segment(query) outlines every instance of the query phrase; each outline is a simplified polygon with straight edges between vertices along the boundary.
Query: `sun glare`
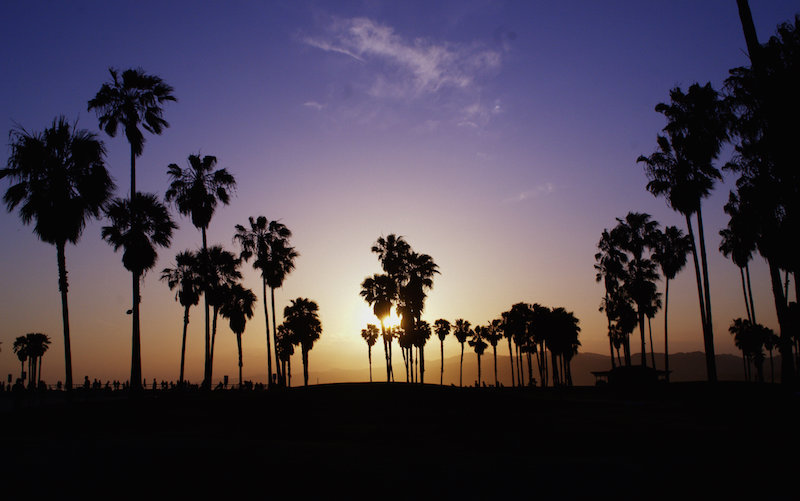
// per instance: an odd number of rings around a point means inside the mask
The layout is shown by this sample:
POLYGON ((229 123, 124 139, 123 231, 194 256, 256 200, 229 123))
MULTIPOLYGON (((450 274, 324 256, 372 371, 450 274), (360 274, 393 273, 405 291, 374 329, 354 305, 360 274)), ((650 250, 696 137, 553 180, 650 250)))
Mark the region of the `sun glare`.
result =
MULTIPOLYGON (((380 321, 374 314, 371 308, 365 307, 362 311, 362 328, 366 327, 367 324, 374 324, 380 328, 380 321)), ((393 307, 389 316, 384 321, 384 326, 387 328, 400 326, 400 319, 393 307)))

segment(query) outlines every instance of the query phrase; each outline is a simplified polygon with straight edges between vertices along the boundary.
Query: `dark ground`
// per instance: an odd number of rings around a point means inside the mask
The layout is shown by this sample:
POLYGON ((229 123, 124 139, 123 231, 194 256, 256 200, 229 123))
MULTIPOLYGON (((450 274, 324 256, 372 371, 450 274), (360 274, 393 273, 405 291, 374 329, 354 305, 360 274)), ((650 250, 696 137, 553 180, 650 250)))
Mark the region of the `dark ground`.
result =
POLYGON ((589 387, 566 389, 461 388, 380 383, 325 385, 269 392, 147 393, 133 400, 125 396, 76 393, 71 405, 59 401, 59 393, 15 403, 10 393, 0 395, 0 475, 6 495, 16 486, 32 494, 49 492, 65 493, 69 499, 97 492, 113 499, 145 496, 158 499, 195 494, 274 499, 287 492, 292 498, 494 498, 519 493, 523 499, 668 498, 798 499, 798 424, 800 395, 772 385, 675 383, 646 392, 589 387))

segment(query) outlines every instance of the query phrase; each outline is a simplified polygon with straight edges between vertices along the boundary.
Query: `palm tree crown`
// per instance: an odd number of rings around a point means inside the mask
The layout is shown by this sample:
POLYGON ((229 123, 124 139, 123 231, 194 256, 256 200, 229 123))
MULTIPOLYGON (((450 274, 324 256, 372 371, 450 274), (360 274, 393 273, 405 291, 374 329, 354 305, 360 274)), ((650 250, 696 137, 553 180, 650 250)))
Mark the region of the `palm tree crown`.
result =
POLYGON ((168 202, 173 201, 182 215, 190 215, 194 226, 199 229, 206 230, 215 211, 218 201, 226 205, 230 203, 230 192, 235 189, 236 183, 234 178, 225 168, 214 170, 218 160, 213 156, 201 156, 192 154, 188 158, 189 167, 183 170, 176 164, 169 164, 168 169, 168 174, 172 181, 169 188, 166 192, 165 197, 168 202))

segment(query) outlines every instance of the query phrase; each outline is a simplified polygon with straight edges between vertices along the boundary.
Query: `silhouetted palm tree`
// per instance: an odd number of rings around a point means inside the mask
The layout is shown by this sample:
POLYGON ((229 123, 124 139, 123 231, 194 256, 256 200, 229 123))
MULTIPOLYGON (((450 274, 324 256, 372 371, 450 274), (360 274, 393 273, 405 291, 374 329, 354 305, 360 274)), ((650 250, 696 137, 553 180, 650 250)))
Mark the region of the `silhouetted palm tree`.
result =
POLYGON ((734 340, 735 346, 741 350, 745 361, 745 376, 748 381, 752 380, 752 375, 749 369, 750 364, 755 364, 757 371, 757 380, 763 383, 763 364, 764 356, 763 352, 764 336, 764 330, 753 324, 747 319, 735 318, 728 331, 734 336, 734 340))
POLYGON ((170 290, 176 290, 175 298, 184 308, 184 317, 182 335, 181 356, 179 380, 179 384, 184 383, 185 350, 190 308, 198 304, 202 290, 202 279, 199 258, 195 252, 188 250, 176 254, 176 266, 172 268, 163 268, 160 280, 167 281, 170 290))
POLYGON ((429 323, 423 320, 419 320, 416 324, 413 340, 414 346, 417 348, 419 361, 419 379, 420 383, 424 384, 425 361, 424 354, 424 348, 427 342, 430 338, 432 334, 432 329, 429 323))
POLYGON ((25 335, 25 350, 29 364, 29 388, 34 389, 38 388, 39 381, 41 380, 41 373, 42 359, 44 354, 48 349, 51 342, 48 335, 41 333, 29 333, 25 335))
POLYGON ((368 324, 366 329, 362 329, 361 335, 367 344, 368 348, 369 369, 370 373, 370 382, 372 382, 372 373, 371 350, 372 346, 376 343, 380 332, 377 327, 373 324, 368 324))
POLYGON ((691 245, 696 273, 708 377, 709 381, 716 381, 716 375, 710 295, 701 206, 701 200, 708 196, 715 182, 721 179, 721 174, 713 164, 720 152, 722 144, 729 139, 728 127, 731 122, 730 110, 709 83, 703 86, 692 84, 686 94, 678 87, 670 91, 671 104, 659 103, 654 110, 665 115, 668 121, 664 129, 666 136, 659 135, 657 139, 659 149, 648 157, 640 156, 636 162, 643 162, 649 180, 647 188, 654 196, 664 196, 669 206, 685 216, 690 240, 695 241, 690 217, 696 213, 698 228, 699 252, 702 265, 702 275, 698 257, 697 246, 691 245))
POLYGON ((200 266, 201 288, 206 299, 212 310, 212 323, 210 345, 207 362, 207 369, 208 384, 210 388, 213 372, 213 361, 215 349, 215 340, 217 328, 217 319, 219 310, 226 300, 232 287, 243 277, 239 269, 242 260, 236 258, 234 254, 220 246, 216 245, 200 251, 198 258, 200 266))
POLYGON ((493 348, 494 372, 495 386, 498 387, 497 368, 497 344, 503 337, 502 319, 494 319, 489 325, 484 337, 493 348))
POLYGON ((6 168, 0 169, 0 179, 8 178, 11 183, 3 198, 9 212, 19 205, 19 216, 24 224, 34 223, 34 233, 43 241, 56 246, 59 278, 58 283, 61 296, 65 362, 65 381, 67 390, 72 389, 72 371, 65 247, 68 242, 76 245, 88 220, 99 217, 101 209, 111 195, 114 185, 104 165, 105 150, 103 144, 90 132, 70 126, 64 117, 54 119, 52 126, 39 133, 29 132, 21 128, 13 128, 10 133, 10 155, 6 168))
MULTIPOLYGON (((294 269, 294 259, 299 255, 287 242, 292 233, 285 225, 277 221, 268 221, 266 217, 260 215, 257 219, 249 218, 249 230, 241 225, 236 225, 234 239, 242 247, 240 257, 246 261, 255 256, 253 267, 261 271, 267 338, 268 380, 271 384, 272 378, 269 318, 266 299, 266 287, 270 286, 273 315, 273 333, 277 333, 274 297, 274 290, 281 287, 286 275, 294 269)), ((278 368, 280 383, 285 385, 283 371, 278 368)))
POLYGON ((645 333, 644 322, 648 310, 652 307, 657 293, 655 281, 658 279, 655 264, 649 257, 645 255, 645 251, 655 249, 659 233, 657 222, 651 220, 649 214, 629 212, 624 220, 617 218, 618 224, 615 230, 619 236, 619 242, 620 248, 630 253, 623 285, 628 295, 636 305, 639 323, 642 353, 641 365, 646 367, 645 333))
POLYGON ((572 383, 570 362, 581 344, 578 337, 580 331, 579 322, 572 312, 569 312, 562 307, 555 307, 550 312, 549 327, 550 333, 548 347, 553 357, 553 381, 554 385, 558 384, 571 385, 572 383), (560 360, 560 364, 556 363, 556 359, 560 360))
POLYGON ((242 348, 241 337, 245 329, 247 319, 252 318, 254 311, 254 305, 257 300, 256 296, 251 290, 243 288, 240 284, 236 283, 227 288, 227 290, 219 310, 221 315, 229 320, 229 325, 232 332, 236 335, 238 354, 239 380, 239 387, 241 388, 243 382, 242 375, 242 369, 243 365, 242 356, 242 348))
POLYGON ((748 319, 755 324, 754 306, 750 284, 749 262, 756 247, 756 241, 755 226, 752 221, 743 220, 746 216, 739 209, 739 201, 737 195, 731 191, 729 201, 725 206, 725 210, 731 217, 727 227, 718 232, 722 238, 719 249, 726 258, 730 258, 739 269, 746 310, 748 319))
POLYGON ((386 274, 376 274, 371 277, 367 277, 361 284, 360 294, 369 305, 373 307, 373 313, 380 320, 382 336, 384 341, 384 351, 386 362, 387 378, 387 382, 392 380, 391 355, 391 337, 387 337, 385 325, 385 319, 390 315, 393 302, 397 295, 396 283, 386 274))
POLYGON ((88 111, 95 110, 99 120, 99 125, 109 136, 114 137, 120 125, 123 129, 131 148, 131 182, 130 199, 136 200, 135 159, 142 154, 145 138, 139 127, 153 134, 160 134, 170 125, 163 118, 162 106, 169 101, 177 101, 172 93, 173 89, 159 77, 147 74, 140 68, 134 68, 123 71, 121 75, 115 68, 109 68, 112 82, 103 84, 95 97, 88 102, 88 111))
POLYGON ((444 355, 443 344, 445 339, 450 332, 451 326, 449 322, 445 319, 437 319, 434 324, 434 330, 440 341, 441 364, 440 377, 440 385, 444 384, 443 383, 444 361, 444 355))
POLYGON ((478 378, 476 384, 480 388, 482 380, 481 371, 481 357, 488 345, 484 340, 484 336, 488 332, 488 328, 484 326, 476 326, 472 332, 471 338, 468 343, 474 350, 477 356, 478 370, 478 378))
MULTIPOLYGON (((189 155, 188 160, 189 165, 188 169, 181 169, 177 164, 169 164, 168 169, 168 174, 171 179, 170 187, 165 194, 166 202, 174 202, 179 212, 184 215, 190 215, 194 226, 201 230, 203 252, 208 250, 206 232, 215 211, 218 201, 226 205, 230 202, 230 192, 235 189, 236 183, 232 175, 225 169, 213 170, 217 163, 216 157, 212 156, 189 155)), ((203 386, 209 389, 211 382, 210 352, 209 315, 209 301, 207 295, 204 295, 205 319, 205 337, 206 341, 205 350, 206 360, 203 386)))
POLYGON ((688 254, 691 250, 692 241, 676 226, 668 226, 658 238, 652 258, 660 267, 661 271, 665 278, 664 324, 665 356, 665 362, 666 380, 669 381, 669 361, 668 338, 668 314, 669 284, 683 268, 686 264, 688 254))
POLYGON ((281 370, 286 376, 287 386, 291 388, 291 357, 294 353, 294 346, 299 343, 295 339, 292 333, 285 324, 277 325, 276 336, 276 353, 283 366, 281 370))
POLYGON ((23 383, 25 379, 25 369, 24 365, 28 358, 28 347, 27 338, 24 336, 18 336, 15 340, 13 344, 13 351, 17 356, 21 364, 21 368, 20 379, 23 383))
POLYGON ((619 342, 619 330, 615 327, 618 319, 618 309, 614 307, 623 300, 623 294, 622 285, 625 281, 626 267, 628 256, 621 248, 621 235, 619 230, 615 229, 609 231, 605 228, 598 244, 599 252, 595 254, 596 263, 594 267, 597 272, 595 281, 604 283, 605 294, 600 310, 606 313, 612 368, 615 367, 614 357, 615 339, 619 342))
POLYGON ((460 369, 459 386, 463 386, 463 360, 464 344, 468 338, 472 336, 472 330, 469 322, 463 319, 456 319, 453 332, 456 338, 461 345, 460 369))
POLYGON ((159 202, 155 195, 138 193, 135 197, 135 204, 129 199, 115 199, 104 209, 111 225, 102 227, 102 237, 117 250, 123 248, 122 260, 124 267, 132 273, 133 280, 132 295, 132 338, 131 389, 138 390, 142 387, 139 307, 140 299, 140 283, 144 272, 155 266, 158 257, 154 246, 169 247, 173 230, 178 228, 171 219, 167 208, 159 202))
POLYGON ((303 298, 298 298, 291 301, 291 304, 284 309, 284 323, 296 338, 301 347, 304 372, 304 385, 308 386, 308 353, 312 349, 313 345, 319 338, 322 332, 322 327, 318 315, 318 305, 313 301, 303 298))

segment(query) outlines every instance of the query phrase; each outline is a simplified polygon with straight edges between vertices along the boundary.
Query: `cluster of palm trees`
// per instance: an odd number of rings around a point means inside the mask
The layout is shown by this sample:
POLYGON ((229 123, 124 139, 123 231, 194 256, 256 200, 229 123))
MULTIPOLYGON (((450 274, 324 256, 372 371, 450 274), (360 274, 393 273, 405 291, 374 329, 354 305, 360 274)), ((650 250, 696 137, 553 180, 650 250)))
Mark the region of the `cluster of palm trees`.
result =
POLYGON ((735 346, 743 352, 743 364, 745 380, 763 382, 764 378, 763 363, 765 359, 764 348, 768 349, 770 361, 771 382, 774 382, 774 374, 773 351, 778 344, 779 338, 772 330, 762 325, 754 323, 747 319, 735 318, 728 330, 734 338, 735 346), (753 375, 753 366, 756 370, 756 376, 753 375))
POLYGON ((669 283, 685 265, 692 245, 692 240, 676 227, 670 225, 662 231, 658 222, 652 220, 650 214, 630 212, 622 219, 617 217, 617 225, 610 230, 605 229, 598 244, 598 251, 595 255, 596 280, 603 283, 605 291, 600 310, 606 313, 612 369, 618 365, 631 366, 630 336, 638 324, 641 344, 641 366, 646 367, 645 319, 648 327, 652 368, 656 367, 653 345, 651 320, 662 306, 661 294, 657 289, 656 281, 663 275, 666 283, 664 297, 665 372, 669 376, 668 315, 669 283), (620 353, 620 348, 624 354, 624 363, 620 353))
MULTIPOLYGON (((0 170, 0 179, 7 178, 12 182, 3 197, 9 212, 18 207, 23 224, 33 223, 36 236, 56 246, 62 307, 65 360, 65 389, 73 388, 67 291, 68 287, 65 252, 66 243, 77 243, 89 219, 105 218, 108 224, 102 228, 102 237, 116 250, 122 250, 122 264, 132 274, 132 339, 130 389, 142 389, 140 326, 140 290, 143 274, 157 264, 157 247, 169 247, 176 226, 166 204, 172 203, 181 215, 190 216, 194 226, 201 231, 202 246, 198 251, 186 250, 177 254, 175 267, 163 269, 161 277, 175 293, 184 313, 179 382, 184 383, 186 335, 190 310, 203 296, 205 312, 204 388, 211 386, 217 315, 227 319, 239 347, 239 376, 242 383, 241 337, 254 311, 255 294, 241 285, 241 263, 253 257, 253 267, 261 271, 264 291, 264 307, 267 324, 268 382, 273 383, 272 346, 276 346, 277 383, 285 385, 288 345, 301 345, 305 367, 311 347, 321 331, 315 302, 299 298, 284 310, 285 323, 280 351, 276 336, 274 292, 293 268, 297 253, 289 243, 290 231, 282 223, 261 217, 249 219, 249 228, 237 224, 234 240, 242 248, 238 256, 218 245, 208 246, 206 233, 218 203, 227 205, 237 182, 226 169, 215 169, 218 160, 213 156, 189 155, 187 169, 171 163, 166 169, 171 182, 162 202, 157 194, 136 192, 136 159, 143 153, 145 133, 159 134, 170 125, 163 117, 163 105, 176 101, 171 86, 138 68, 119 71, 111 68, 111 77, 88 103, 88 109, 97 113, 100 128, 113 138, 121 127, 131 147, 131 184, 129 197, 112 198, 115 186, 105 166, 105 147, 95 134, 72 125, 63 117, 58 117, 42 132, 30 132, 18 126, 10 132, 11 153, 6 167, 0 170), (272 290, 273 340, 270 335, 266 287, 272 290)), ((35 361, 32 350, 16 351, 35 361)))
POLYGON ((27 360, 28 366, 28 384, 29 388, 37 388, 41 379, 42 358, 51 343, 50 337, 42 333, 27 333, 26 335, 17 337, 14 342, 12 349, 17 356, 21 364, 21 371, 19 381, 23 384, 26 378, 25 363, 27 360))
MULTIPOLYGON (((440 340, 441 359, 440 384, 443 384, 444 364, 444 341, 451 332, 461 346, 459 373, 459 386, 463 386, 463 364, 465 344, 470 345, 477 356, 478 376, 477 384, 483 384, 481 358, 488 347, 492 345, 494 365, 494 385, 498 386, 497 369, 497 344, 505 337, 508 341, 513 385, 535 385, 532 360, 536 359, 542 386, 547 386, 548 378, 554 386, 572 385, 570 363, 580 344, 578 337, 580 328, 574 314, 560 307, 552 309, 538 304, 517 303, 508 311, 486 325, 472 326, 468 320, 458 319, 451 324, 447 319, 436 319, 433 330, 425 320, 416 321, 416 329, 409 334, 400 326, 388 328, 383 325, 380 331, 376 325, 370 323, 360 334, 367 344, 370 367, 370 381, 372 381, 372 370, 371 349, 381 334, 384 340, 387 368, 387 381, 393 381, 390 361, 392 340, 396 338, 402 349, 406 347, 403 340, 411 339, 411 346, 417 347, 416 358, 421 362, 416 364, 410 353, 404 354, 407 382, 424 382, 424 348, 433 331, 440 340), (528 370, 527 383, 522 369, 523 355, 527 355, 528 370), (548 350, 551 356, 549 363, 546 355, 548 350)), ((365 293, 362 287, 362 297, 373 297, 365 293)), ((390 313, 382 317, 376 314, 381 321, 390 313)))
MULTIPOLYGON (((795 297, 800 293, 797 274, 800 264, 793 236, 800 228, 800 182, 795 159, 796 138, 800 136, 800 127, 796 119, 800 110, 797 90, 800 86, 800 61, 797 56, 800 45, 800 17, 779 27, 776 35, 763 45, 758 43, 747 0, 739 0, 738 5, 751 63, 749 67, 733 68, 725 82, 725 94, 721 95, 709 84, 692 84, 685 93, 680 87, 670 90, 670 103, 659 103, 655 109, 666 117, 667 124, 657 138, 658 149, 650 155, 639 157, 649 180, 646 188, 655 196, 663 196, 671 208, 684 216, 696 276, 708 380, 716 381, 710 286, 702 214, 702 203, 722 176, 715 163, 724 144, 731 143, 735 150, 734 158, 723 167, 740 175, 725 210, 732 218, 722 233, 721 251, 740 267, 749 322, 755 324, 754 305, 749 290, 749 259, 756 250, 767 260, 780 331, 778 346, 781 356, 781 378, 788 383, 796 378, 795 367, 800 355, 797 331, 798 307, 788 301, 788 276, 795 275, 795 297), (693 216, 698 229, 695 237, 693 216)), ((619 284, 607 281, 603 308, 609 315, 609 334, 612 343, 634 324, 632 311, 616 303, 612 293, 619 284)), ((598 269, 604 280, 618 271, 620 257, 605 246, 615 236, 604 233, 601 240, 598 269)), ((635 305, 640 330, 642 315, 647 315, 647 304, 636 300, 629 289, 626 293, 635 305)))

